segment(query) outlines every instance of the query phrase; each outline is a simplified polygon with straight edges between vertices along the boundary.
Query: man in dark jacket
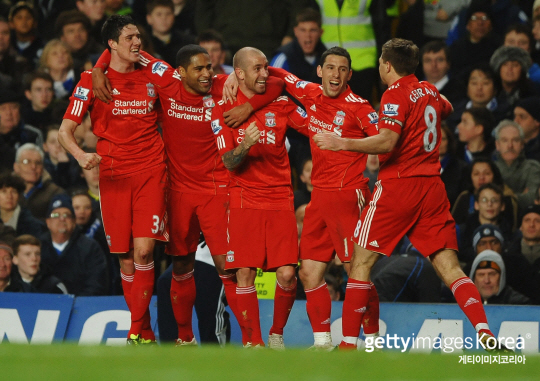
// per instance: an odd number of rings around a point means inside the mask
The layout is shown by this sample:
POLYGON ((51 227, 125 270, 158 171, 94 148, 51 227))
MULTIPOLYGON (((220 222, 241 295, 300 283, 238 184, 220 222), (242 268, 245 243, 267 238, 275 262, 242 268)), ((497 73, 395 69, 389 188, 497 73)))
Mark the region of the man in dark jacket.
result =
POLYGON ((49 233, 42 237, 42 257, 43 263, 51 267, 54 275, 61 279, 66 286, 70 294, 78 296, 91 296, 106 295, 108 290, 108 279, 106 257, 97 242, 84 236, 76 226, 71 199, 66 195, 62 194, 53 197, 49 207, 49 216, 46 220, 49 233))
POLYGON ((478 254, 473 263, 470 276, 477 288, 482 298, 484 304, 532 304, 529 298, 512 289, 511 287, 506 285, 506 269, 501 255, 491 250, 484 250, 482 253, 478 254))

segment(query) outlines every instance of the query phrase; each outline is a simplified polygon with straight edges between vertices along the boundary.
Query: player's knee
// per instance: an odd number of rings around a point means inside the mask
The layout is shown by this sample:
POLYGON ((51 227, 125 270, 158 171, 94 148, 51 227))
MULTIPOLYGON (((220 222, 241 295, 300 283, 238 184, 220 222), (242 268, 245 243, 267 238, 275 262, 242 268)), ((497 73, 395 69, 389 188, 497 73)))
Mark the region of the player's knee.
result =
POLYGON ((289 287, 290 286, 295 282, 296 276, 295 268, 291 266, 287 266, 283 268, 282 268, 277 271, 277 280, 279 284, 285 287, 289 287))

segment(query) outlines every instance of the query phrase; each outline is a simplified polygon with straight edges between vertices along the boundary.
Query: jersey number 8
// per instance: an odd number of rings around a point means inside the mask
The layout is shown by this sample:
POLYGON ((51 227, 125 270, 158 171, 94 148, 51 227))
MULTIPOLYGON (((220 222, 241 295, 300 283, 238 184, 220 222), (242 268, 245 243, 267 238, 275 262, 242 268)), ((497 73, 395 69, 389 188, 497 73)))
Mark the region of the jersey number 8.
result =
POLYGON ((424 119, 427 127, 427 129, 424 134, 423 140, 424 144, 424 148, 427 153, 433 151, 436 146, 437 140, 437 128, 436 130, 437 122, 437 115, 436 111, 433 106, 427 105, 425 109, 424 115, 424 119))

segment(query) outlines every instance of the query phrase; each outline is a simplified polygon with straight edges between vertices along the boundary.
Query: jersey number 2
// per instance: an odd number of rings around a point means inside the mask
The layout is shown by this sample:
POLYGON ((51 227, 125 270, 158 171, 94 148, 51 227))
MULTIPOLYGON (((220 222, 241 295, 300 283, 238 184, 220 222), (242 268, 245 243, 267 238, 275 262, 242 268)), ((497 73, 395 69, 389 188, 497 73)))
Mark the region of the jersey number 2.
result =
POLYGON ((436 130, 437 122, 437 115, 436 111, 433 106, 427 105, 425 109, 424 116, 425 123, 427 128, 424 134, 423 140, 425 152, 429 152, 433 151, 436 146, 437 140, 437 128, 436 130))

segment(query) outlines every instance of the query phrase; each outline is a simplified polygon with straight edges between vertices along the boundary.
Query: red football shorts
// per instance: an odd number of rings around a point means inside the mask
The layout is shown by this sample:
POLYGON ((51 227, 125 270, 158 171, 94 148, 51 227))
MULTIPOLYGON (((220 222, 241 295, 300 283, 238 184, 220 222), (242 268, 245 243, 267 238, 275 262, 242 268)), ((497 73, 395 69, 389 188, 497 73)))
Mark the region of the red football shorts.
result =
POLYGON ((372 251, 389 256, 402 237, 407 235, 414 247, 425 257, 444 249, 458 250, 457 240, 454 220, 450 213, 450 206, 442 180, 437 176, 432 177, 416 177, 382 180, 377 182, 369 206, 365 208, 354 232, 354 236, 360 246, 372 251))
POLYGON ((266 271, 271 271, 285 265, 298 265, 298 235, 295 215, 293 211, 285 210, 239 209, 230 209, 228 229, 229 237, 229 250, 226 256, 226 269, 247 268, 260 268, 266 271))
POLYGON ((212 195, 185 193, 169 190, 167 207, 168 213, 170 239, 167 248, 167 253, 171 255, 180 256, 184 256, 190 253, 195 253, 198 245, 201 231, 202 231, 211 254, 214 255, 224 255, 228 249, 227 236, 228 207, 229 199, 228 194, 212 195))
POLYGON ((300 243, 300 260, 308 259, 323 262, 330 262, 336 253, 342 262, 349 262, 353 254, 354 244, 352 238, 354 230, 365 204, 370 199, 370 192, 367 188, 329 191, 313 190, 311 201, 306 208, 300 243))
POLYGON ((111 253, 127 253, 133 246, 132 238, 151 238, 163 241, 168 241, 167 218, 165 203, 167 181, 165 164, 151 170, 136 174, 130 177, 113 180, 106 178, 100 178, 99 185, 101 210, 105 232, 111 253))

